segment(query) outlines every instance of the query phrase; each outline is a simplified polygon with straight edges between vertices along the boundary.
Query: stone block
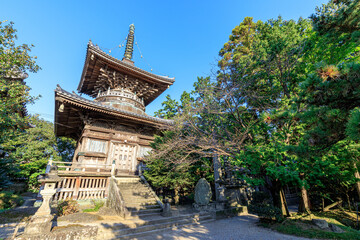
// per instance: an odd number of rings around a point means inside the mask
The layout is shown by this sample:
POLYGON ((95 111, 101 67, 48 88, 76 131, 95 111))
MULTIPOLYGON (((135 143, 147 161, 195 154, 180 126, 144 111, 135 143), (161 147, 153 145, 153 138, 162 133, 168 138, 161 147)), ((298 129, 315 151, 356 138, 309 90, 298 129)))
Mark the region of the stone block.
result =
POLYGON ((40 216, 34 215, 30 220, 30 221, 26 227, 24 233, 28 235, 39 234, 45 233, 49 233, 51 229, 52 225, 52 221, 53 217, 52 215, 44 215, 40 216))
POLYGON ((329 229, 329 226, 326 220, 320 219, 312 219, 312 223, 322 229, 329 229))
POLYGON ((334 224, 329 224, 330 229, 334 232, 337 233, 344 233, 345 231, 336 225, 334 224))

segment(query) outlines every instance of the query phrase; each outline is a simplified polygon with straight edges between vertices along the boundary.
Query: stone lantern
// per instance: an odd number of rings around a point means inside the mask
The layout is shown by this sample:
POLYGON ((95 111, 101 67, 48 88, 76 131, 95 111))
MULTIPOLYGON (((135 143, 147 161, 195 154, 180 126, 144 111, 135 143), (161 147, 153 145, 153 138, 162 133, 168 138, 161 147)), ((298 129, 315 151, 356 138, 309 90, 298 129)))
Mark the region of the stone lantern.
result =
POLYGON ((50 201, 53 196, 56 192, 55 185, 64 179, 58 176, 57 166, 51 166, 49 173, 39 175, 38 180, 40 183, 44 183, 44 189, 40 193, 42 196, 43 200, 42 204, 35 214, 31 219, 29 223, 25 229, 25 234, 36 234, 49 233, 51 229, 53 217, 51 214, 50 201))

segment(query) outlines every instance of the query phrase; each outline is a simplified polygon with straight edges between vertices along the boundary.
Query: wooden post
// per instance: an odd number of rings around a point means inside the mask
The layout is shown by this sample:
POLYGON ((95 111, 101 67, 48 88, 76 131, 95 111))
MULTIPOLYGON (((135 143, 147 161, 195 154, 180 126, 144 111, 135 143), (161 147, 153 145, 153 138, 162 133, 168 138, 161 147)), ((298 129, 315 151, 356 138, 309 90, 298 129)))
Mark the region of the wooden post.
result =
POLYGON ((79 192, 81 180, 82 177, 76 177, 76 181, 73 195, 73 199, 76 200, 77 200, 79 192))
POLYGON ((111 176, 115 176, 115 159, 112 164, 111 175, 111 176))
POLYGON ((108 177, 106 181, 105 192, 105 196, 103 197, 107 198, 108 196, 110 184, 110 178, 112 177, 108 177))

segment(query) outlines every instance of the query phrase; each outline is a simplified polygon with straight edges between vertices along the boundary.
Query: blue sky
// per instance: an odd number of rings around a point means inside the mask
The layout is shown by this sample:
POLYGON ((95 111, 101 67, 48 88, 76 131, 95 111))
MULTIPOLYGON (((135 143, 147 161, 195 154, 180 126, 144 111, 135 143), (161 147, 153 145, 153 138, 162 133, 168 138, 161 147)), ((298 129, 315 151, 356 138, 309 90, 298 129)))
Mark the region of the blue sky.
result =
POLYGON ((253 17, 255 21, 260 20, 265 21, 272 18, 276 18, 280 15, 285 19, 297 19, 301 17, 307 18, 314 12, 315 7, 327 2, 323 0, 246 0, 198 1, 194 0, 172 1, 141 1, 137 0, 119 1, 70 1, 66 0, 58 1, 28 1, 18 1, 14 0, 0 2, 0 20, 7 20, 15 22, 15 27, 18 31, 18 43, 30 43, 36 45, 31 54, 38 57, 37 63, 43 69, 35 74, 30 74, 27 83, 32 89, 31 94, 43 96, 33 105, 28 106, 28 112, 32 114, 38 113, 46 120, 53 121, 54 113, 54 90, 58 84, 67 91, 76 91, 84 63, 87 43, 90 39, 104 50, 112 49, 111 55, 121 59, 123 55, 124 48, 120 49, 116 47, 124 41, 131 23, 135 24, 135 37, 143 56, 142 60, 136 45, 134 49, 134 57, 135 65, 148 71, 153 68, 153 73, 175 77, 176 82, 159 97, 148 106, 146 112, 151 115, 161 107, 166 95, 170 94, 172 98, 178 99, 183 91, 190 91, 198 76, 209 76, 216 67, 219 51, 223 45, 227 41, 232 29, 237 25, 247 16, 253 17))

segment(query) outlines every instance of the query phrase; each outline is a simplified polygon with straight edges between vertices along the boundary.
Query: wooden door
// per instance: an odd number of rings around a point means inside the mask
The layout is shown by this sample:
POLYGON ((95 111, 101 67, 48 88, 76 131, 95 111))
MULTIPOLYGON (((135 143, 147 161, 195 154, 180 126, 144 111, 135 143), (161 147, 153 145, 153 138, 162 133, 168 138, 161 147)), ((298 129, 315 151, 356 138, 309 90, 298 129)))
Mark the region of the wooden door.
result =
POLYGON ((115 160, 116 169, 117 169, 121 171, 134 171, 135 151, 135 145, 126 144, 122 143, 113 143, 112 141, 111 154, 112 158, 110 158, 114 161, 115 160))

